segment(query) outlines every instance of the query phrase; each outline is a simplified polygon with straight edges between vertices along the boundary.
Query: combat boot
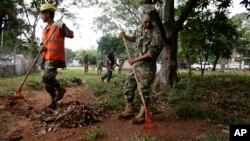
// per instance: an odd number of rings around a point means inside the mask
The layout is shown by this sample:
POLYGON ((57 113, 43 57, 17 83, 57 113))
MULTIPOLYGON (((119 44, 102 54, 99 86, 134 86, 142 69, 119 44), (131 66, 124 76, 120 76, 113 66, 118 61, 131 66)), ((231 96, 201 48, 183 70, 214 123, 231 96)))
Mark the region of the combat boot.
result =
POLYGON ((56 102, 62 99, 65 93, 66 93, 66 89, 64 88, 60 88, 62 87, 58 88, 57 89, 57 90, 54 100, 56 102))
POLYGON ((138 114, 139 115, 135 115, 137 116, 131 120, 131 123, 134 124, 143 124, 145 121, 145 112, 144 107, 145 106, 141 105, 140 110, 138 114))
POLYGON ((120 114, 119 114, 117 118, 120 119, 130 119, 134 117, 134 106, 132 102, 128 102, 126 105, 126 107, 124 111, 120 114))
POLYGON ((52 109, 55 109, 56 107, 55 96, 55 92, 53 92, 49 93, 49 94, 51 98, 51 103, 48 107, 52 109))
POLYGON ((48 107, 52 109, 56 109, 56 105, 55 101, 52 101, 52 102, 48 107))

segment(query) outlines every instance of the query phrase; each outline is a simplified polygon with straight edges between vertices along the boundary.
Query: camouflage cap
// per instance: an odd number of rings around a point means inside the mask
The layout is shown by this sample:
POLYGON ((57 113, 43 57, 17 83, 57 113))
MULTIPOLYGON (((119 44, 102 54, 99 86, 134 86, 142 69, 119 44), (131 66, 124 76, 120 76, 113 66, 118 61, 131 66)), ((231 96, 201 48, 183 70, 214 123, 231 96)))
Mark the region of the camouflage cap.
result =
POLYGON ((147 4, 143 6, 143 12, 142 19, 143 23, 145 21, 153 21, 153 18, 151 14, 150 13, 154 10, 156 10, 154 5, 148 4, 147 4))
POLYGON ((147 4, 143 6, 143 14, 149 14, 151 11, 156 10, 154 5, 150 4, 147 4))
POLYGON ((143 22, 148 21, 153 21, 152 17, 148 14, 143 14, 142 16, 142 20, 143 22))

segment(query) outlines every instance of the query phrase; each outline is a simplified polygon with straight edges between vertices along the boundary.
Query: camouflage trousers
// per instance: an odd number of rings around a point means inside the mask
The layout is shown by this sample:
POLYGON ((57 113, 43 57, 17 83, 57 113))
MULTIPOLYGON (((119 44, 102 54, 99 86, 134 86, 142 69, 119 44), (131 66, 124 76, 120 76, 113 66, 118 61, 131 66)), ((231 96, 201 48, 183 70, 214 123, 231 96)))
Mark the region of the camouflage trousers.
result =
MULTIPOLYGON (((135 66, 134 69, 136 74, 137 80, 138 78, 139 87, 141 90, 144 97, 146 103, 149 103, 150 99, 151 85, 152 84, 155 77, 156 67, 150 67, 146 66, 146 67, 135 66)), ((124 84, 123 89, 123 94, 125 98, 126 98, 128 102, 133 102, 135 95, 135 91, 137 87, 136 79, 135 78, 135 74, 134 74, 132 69, 130 69, 129 72, 128 78, 124 84)))
POLYGON ((55 97, 56 91, 56 90, 60 89, 60 85, 58 81, 56 79, 57 74, 57 70, 56 68, 54 69, 45 69, 42 73, 42 80, 45 90, 53 97, 55 97))

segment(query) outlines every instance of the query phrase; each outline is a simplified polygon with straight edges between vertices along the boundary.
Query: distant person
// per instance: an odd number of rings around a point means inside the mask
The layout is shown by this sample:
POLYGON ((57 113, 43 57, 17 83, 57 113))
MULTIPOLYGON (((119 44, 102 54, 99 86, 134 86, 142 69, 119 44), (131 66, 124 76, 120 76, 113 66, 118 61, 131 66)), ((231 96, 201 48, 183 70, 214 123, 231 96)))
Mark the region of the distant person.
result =
POLYGON ((54 16, 56 8, 52 5, 48 3, 44 4, 40 7, 40 15, 43 22, 47 23, 47 25, 43 31, 41 47, 40 46, 39 51, 43 53, 42 57, 42 61, 41 68, 43 71, 42 77, 42 81, 44 85, 46 91, 50 94, 52 101, 49 107, 54 109, 56 106, 57 101, 61 100, 63 97, 66 91, 66 89, 62 87, 56 79, 57 73, 57 68, 64 68, 66 67, 65 56, 65 50, 64 43, 65 37, 72 38, 74 37, 73 32, 64 24, 62 20, 57 20, 59 21, 54 22, 54 16))
POLYGON ((105 66, 104 64, 103 61, 100 61, 97 68, 98 75, 101 74, 103 66, 104 68, 105 66))
POLYGON ((122 70, 122 67, 124 63, 124 60, 119 60, 119 63, 118 74, 121 74, 122 70))
POLYGON ((84 68, 84 72, 85 74, 88 73, 88 69, 89 65, 88 59, 84 59, 83 64, 84 68))
POLYGON ((110 82, 110 80, 112 77, 112 73, 114 70, 114 65, 120 66, 116 63, 115 59, 115 55, 114 54, 116 50, 115 48, 112 48, 110 53, 108 54, 107 58, 108 60, 106 65, 107 71, 103 77, 101 77, 101 80, 104 81, 106 79, 107 82, 110 82))

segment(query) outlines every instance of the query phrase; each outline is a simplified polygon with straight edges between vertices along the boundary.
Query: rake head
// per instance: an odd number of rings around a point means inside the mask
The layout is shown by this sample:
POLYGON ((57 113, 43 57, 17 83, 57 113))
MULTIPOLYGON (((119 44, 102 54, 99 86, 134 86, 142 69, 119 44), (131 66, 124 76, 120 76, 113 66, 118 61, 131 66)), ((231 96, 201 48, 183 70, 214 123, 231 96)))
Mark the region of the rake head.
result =
POLYGON ((11 100, 22 99, 24 99, 23 95, 21 93, 21 89, 18 89, 15 95, 13 96, 11 96, 7 99, 11 100))
POLYGON ((145 120, 143 128, 146 129, 158 128, 157 127, 152 121, 152 118, 149 113, 146 113, 145 116, 145 120))
POLYGON ((151 117, 149 113, 146 113, 145 116, 145 121, 143 126, 143 130, 141 132, 142 135, 153 135, 151 136, 157 135, 157 131, 158 133, 157 128, 158 128, 156 124, 154 124, 151 117))

